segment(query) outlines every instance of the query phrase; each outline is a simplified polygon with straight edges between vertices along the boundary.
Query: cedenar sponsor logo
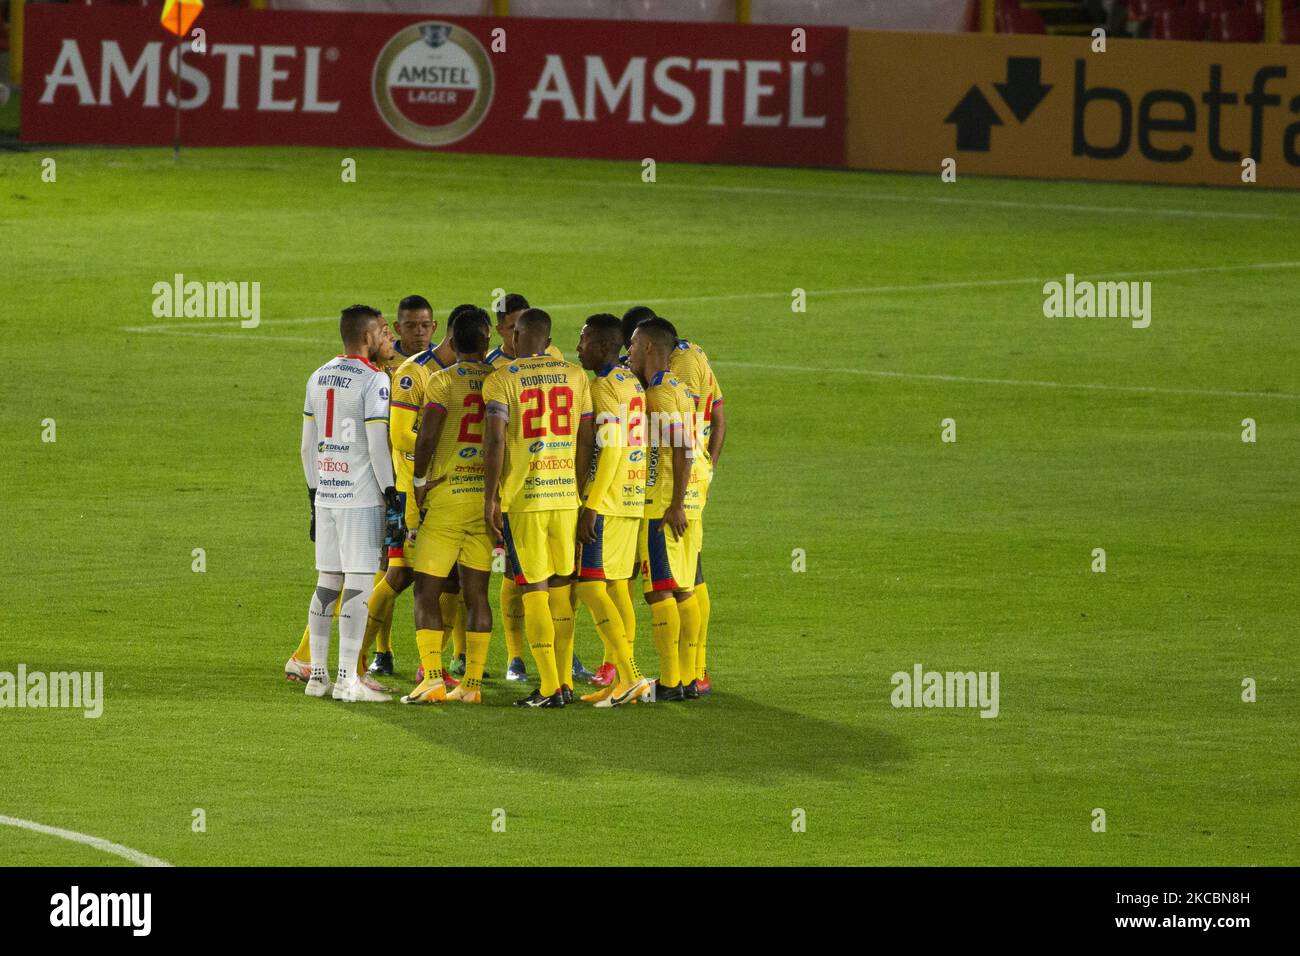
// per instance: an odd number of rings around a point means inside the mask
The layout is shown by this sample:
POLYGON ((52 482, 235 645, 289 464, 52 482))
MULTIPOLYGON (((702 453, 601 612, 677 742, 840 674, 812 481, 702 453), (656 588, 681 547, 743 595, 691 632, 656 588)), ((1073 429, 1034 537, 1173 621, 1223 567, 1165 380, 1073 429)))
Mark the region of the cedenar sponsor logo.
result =
POLYGON ((50 924, 54 927, 130 927, 134 936, 148 936, 151 931, 151 893, 82 893, 78 885, 73 885, 68 893, 56 893, 51 898, 50 924))
POLYGON ((409 26, 390 38, 376 59, 372 80, 373 97, 379 114, 393 132, 407 141, 426 146, 444 146, 470 135, 484 119, 492 102, 494 78, 491 62, 482 44, 469 30, 439 21, 429 21, 409 26))

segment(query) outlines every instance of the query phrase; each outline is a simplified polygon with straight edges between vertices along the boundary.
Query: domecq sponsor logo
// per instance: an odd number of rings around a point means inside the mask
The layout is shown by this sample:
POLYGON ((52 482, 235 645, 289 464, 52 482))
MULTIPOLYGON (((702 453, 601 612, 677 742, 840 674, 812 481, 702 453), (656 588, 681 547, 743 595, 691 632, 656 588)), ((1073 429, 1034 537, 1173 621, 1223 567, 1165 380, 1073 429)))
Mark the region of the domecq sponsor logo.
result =
POLYGON ((93 719, 103 714, 103 672, 29 672, 25 664, 20 664, 16 674, 0 670, 0 708, 56 708, 83 709, 85 718, 93 719))
POLYGON ((56 927, 131 927, 134 936, 149 936, 151 929, 151 893, 81 893, 78 885, 73 885, 68 893, 56 893, 50 899, 51 906, 50 925, 56 927))

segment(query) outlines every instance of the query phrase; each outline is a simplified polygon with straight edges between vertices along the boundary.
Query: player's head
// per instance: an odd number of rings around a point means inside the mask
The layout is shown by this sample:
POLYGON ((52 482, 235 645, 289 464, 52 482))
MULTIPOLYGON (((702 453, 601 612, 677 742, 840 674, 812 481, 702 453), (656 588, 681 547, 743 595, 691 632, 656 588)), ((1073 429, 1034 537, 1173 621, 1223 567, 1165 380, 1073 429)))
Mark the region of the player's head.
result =
POLYGON ((577 350, 583 368, 593 371, 598 371, 616 361, 623 344, 622 324, 619 318, 611 314, 602 313, 588 316, 580 333, 577 350))
POLYGON ((381 312, 366 305, 358 304, 343 309, 340 316, 340 334, 346 355, 360 356, 373 362, 392 357, 392 338, 386 334, 381 312))
POLYGON ((457 312, 451 322, 452 343, 459 361, 474 360, 481 361, 489 345, 491 324, 487 311, 471 305, 470 307, 457 312))
POLYGON ((638 305, 627 310, 624 314, 621 321, 623 341, 624 346, 629 346, 636 327, 641 321, 655 317, 654 311, 649 306, 638 305))
POLYGON ((403 353, 409 356, 420 353, 429 347, 436 327, 431 305, 425 297, 413 294, 403 298, 399 301, 395 330, 400 340, 403 353))
POLYGON ((655 374, 668 368, 671 354, 677 342, 676 330, 669 321, 659 317, 642 320, 636 327, 629 346, 628 357, 629 366, 644 382, 648 382, 655 374))
POLYGON ((504 296, 499 305, 496 312, 496 329, 502 340, 502 347, 507 353, 518 354, 514 348, 513 337, 513 327, 519 316, 529 308, 529 303, 523 295, 515 293, 511 293, 504 296))
POLYGON ((521 313, 515 321, 513 329, 514 345, 514 354, 518 357, 538 355, 544 352, 550 343, 551 333, 551 317, 545 311, 535 308, 528 308, 521 313))

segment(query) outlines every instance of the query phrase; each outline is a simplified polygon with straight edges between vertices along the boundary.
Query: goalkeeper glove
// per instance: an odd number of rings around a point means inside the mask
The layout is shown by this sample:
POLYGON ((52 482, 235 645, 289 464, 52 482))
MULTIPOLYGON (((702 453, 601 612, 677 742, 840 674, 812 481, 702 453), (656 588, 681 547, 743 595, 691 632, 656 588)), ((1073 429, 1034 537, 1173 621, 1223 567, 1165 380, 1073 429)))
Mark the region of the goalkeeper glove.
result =
POLYGON ((400 548, 404 546, 407 532, 405 524, 405 494, 398 492, 395 488, 390 486, 384 490, 385 514, 385 548, 400 548))
POLYGON ((310 515, 310 520, 309 537, 312 542, 315 542, 316 536, 316 516, 314 506, 314 502, 316 494, 316 489, 308 488, 310 515))

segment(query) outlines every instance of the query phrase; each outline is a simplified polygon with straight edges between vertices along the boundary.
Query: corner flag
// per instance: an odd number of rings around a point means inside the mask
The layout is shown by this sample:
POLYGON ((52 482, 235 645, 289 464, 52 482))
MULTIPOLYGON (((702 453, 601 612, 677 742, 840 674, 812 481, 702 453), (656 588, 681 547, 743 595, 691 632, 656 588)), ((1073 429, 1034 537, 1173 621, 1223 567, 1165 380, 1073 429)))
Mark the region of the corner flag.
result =
POLYGON ((160 23, 164 28, 178 36, 183 36, 188 33, 192 24, 202 10, 203 6, 202 0, 166 0, 161 16, 160 23))

